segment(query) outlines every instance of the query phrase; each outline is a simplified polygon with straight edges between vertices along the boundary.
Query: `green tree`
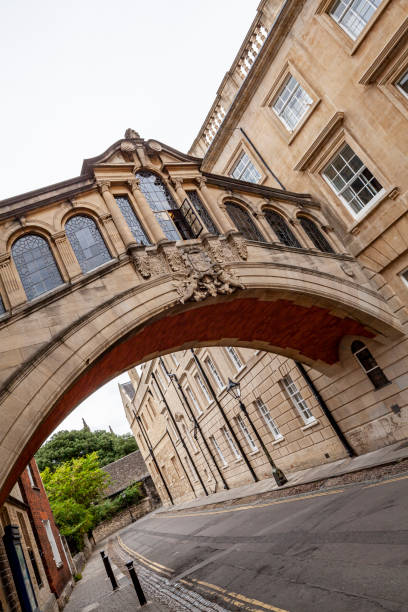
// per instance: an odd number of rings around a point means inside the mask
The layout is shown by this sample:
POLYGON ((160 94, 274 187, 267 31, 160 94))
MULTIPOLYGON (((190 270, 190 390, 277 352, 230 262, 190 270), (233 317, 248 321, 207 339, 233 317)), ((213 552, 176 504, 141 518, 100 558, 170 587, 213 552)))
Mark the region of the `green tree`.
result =
POLYGON ((74 459, 59 466, 53 472, 47 467, 41 474, 44 484, 56 522, 62 534, 66 536, 74 543, 76 548, 80 550, 84 535, 93 527, 95 520, 93 508, 102 500, 104 491, 109 481, 109 476, 100 469, 97 452, 93 452, 85 457, 74 459))
POLYGON ((103 430, 99 430, 92 432, 85 428, 81 430, 63 431, 55 433, 38 451, 36 455, 36 461, 41 472, 48 467, 52 472, 60 465, 75 458, 83 457, 93 452, 98 452, 99 463, 100 467, 112 462, 138 449, 135 439, 131 434, 117 435, 103 430))

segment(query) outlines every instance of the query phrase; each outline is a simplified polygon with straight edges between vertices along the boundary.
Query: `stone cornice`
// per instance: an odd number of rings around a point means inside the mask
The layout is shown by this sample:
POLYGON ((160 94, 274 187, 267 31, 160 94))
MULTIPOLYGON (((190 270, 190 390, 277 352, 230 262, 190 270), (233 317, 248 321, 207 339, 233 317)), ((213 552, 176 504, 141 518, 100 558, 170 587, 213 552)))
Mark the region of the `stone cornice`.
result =
POLYGON ((376 81, 376 80, 399 47, 401 43, 408 38, 408 17, 407 17, 392 37, 377 56, 368 69, 359 80, 359 84, 367 85, 376 81))
MULTIPOLYGON (((238 122, 252 98, 253 92, 257 90, 260 83, 280 49, 290 28, 303 7, 305 0, 286 0, 276 18, 262 48, 254 61, 250 71, 235 96, 218 131, 208 149, 203 159, 202 169, 209 171, 230 137, 232 131, 238 122)), ((206 126, 207 119, 201 127, 197 136, 189 150, 189 154, 197 145, 206 126)))
POLYGON ((334 114, 315 139, 305 153, 294 167, 294 170, 298 171, 302 171, 306 170, 315 156, 321 149, 324 144, 331 136, 343 123, 344 117, 344 113, 339 111, 334 114))

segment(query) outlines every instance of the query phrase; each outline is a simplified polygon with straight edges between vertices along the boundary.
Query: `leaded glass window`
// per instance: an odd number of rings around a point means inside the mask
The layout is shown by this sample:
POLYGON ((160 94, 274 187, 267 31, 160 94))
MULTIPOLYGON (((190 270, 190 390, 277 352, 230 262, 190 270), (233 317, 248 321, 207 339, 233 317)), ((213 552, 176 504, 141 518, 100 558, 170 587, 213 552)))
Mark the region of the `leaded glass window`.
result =
POLYGON ((6 312, 6 310, 4 306, 4 304, 0 295, 0 316, 6 312))
POLYGON ((156 175, 146 171, 141 171, 136 174, 136 178, 140 181, 140 188, 154 214, 164 233, 169 240, 174 241, 180 240, 181 236, 172 219, 172 215, 170 211, 178 210, 176 203, 161 178, 156 175))
POLYGON ((322 233, 319 229, 314 221, 306 217, 300 216, 299 220, 302 227, 317 249, 323 252, 331 253, 335 252, 334 251, 331 246, 322 233))
POLYGON ((265 218, 271 227, 280 242, 285 245, 292 247, 301 248, 301 245, 292 231, 287 224, 283 217, 274 211, 272 210, 266 210, 264 214, 265 214, 265 218))
POLYGON ((150 243, 143 228, 128 199, 126 196, 116 196, 115 199, 137 243, 144 245, 149 245, 150 243))
POLYGON ((265 242, 264 238, 251 218, 250 214, 242 207, 232 202, 226 202, 226 210, 228 214, 237 228, 246 239, 256 241, 265 242))
POLYGON ((45 239, 35 234, 28 234, 18 239, 13 245, 11 252, 15 264, 28 300, 32 300, 42 294, 55 288, 63 283, 61 276, 48 243, 45 239))
POLYGON ((83 273, 86 273, 105 263, 111 259, 110 254, 98 229, 95 222, 89 217, 81 215, 72 217, 68 220, 65 226, 65 231, 83 273))
POLYGON ((376 389, 379 389, 390 383, 389 381, 371 353, 364 343, 360 341, 354 341, 351 346, 351 351, 358 361, 363 370, 376 389))
POLYGON ((219 231, 217 229, 205 207, 200 198, 196 190, 190 190, 186 192, 189 198, 195 209, 201 218, 209 232, 216 235, 219 235, 219 231))
POLYGON ((356 40, 359 35, 365 27, 383 0, 338 0, 333 5, 330 11, 330 14, 335 21, 340 25, 353 40, 356 40))

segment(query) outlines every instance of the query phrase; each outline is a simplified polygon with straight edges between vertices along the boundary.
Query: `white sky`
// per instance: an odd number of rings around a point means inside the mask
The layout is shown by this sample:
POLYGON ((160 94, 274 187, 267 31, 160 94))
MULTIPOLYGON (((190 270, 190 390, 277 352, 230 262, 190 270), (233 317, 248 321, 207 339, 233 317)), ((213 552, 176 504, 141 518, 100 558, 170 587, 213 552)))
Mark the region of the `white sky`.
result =
MULTIPOLYGON (((134 128, 145 138, 154 138, 183 151, 188 150, 214 100, 218 86, 233 60, 254 17, 259 0, 131 0, 18 0, 3 0, 0 7, 0 65, 1 85, 0 108, 0 200, 79 175, 83 159, 100 154, 123 135, 126 128, 134 128)), ((112 381, 78 407, 58 428, 80 428, 82 415, 92 429, 112 427, 118 434, 129 430, 122 408, 116 382, 112 381)))

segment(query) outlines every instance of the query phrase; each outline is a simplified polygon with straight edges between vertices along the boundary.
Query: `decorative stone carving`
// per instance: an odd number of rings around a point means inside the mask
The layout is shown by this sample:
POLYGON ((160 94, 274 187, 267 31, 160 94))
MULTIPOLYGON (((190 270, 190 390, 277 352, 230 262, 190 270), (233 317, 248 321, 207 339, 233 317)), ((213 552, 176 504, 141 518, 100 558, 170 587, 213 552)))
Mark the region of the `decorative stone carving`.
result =
POLYGON ((207 249, 212 259, 216 262, 220 264, 227 263, 236 259, 230 247, 226 243, 218 242, 208 242, 207 249))
POLYGON ((176 283, 174 285, 179 295, 179 300, 182 304, 188 301, 194 301, 198 302, 203 300, 210 296, 214 297, 218 294, 225 295, 233 293, 237 288, 244 289, 244 285, 229 271, 224 268, 217 262, 212 261, 209 254, 199 247, 194 248, 186 249, 184 260, 186 264, 186 271, 182 274, 175 274, 176 283))
POLYGON ((246 260, 247 260, 248 255, 248 251, 246 242, 244 238, 237 236, 232 239, 232 244, 241 259, 246 260))
POLYGON ((123 136, 127 139, 139 139, 140 137, 139 133, 134 130, 130 128, 127 128, 125 132, 125 136, 123 136))
POLYGON ((183 178, 179 177, 173 177, 171 180, 176 190, 182 188, 183 184, 183 178))
POLYGON ((166 266, 163 258, 158 255, 151 255, 146 253, 135 257, 135 261, 136 267, 139 272, 144 279, 150 278, 154 276, 157 276, 166 272, 166 266))
POLYGON ((164 249, 165 255, 170 268, 174 272, 178 272, 183 271, 187 268, 184 259, 183 254, 176 249, 164 249))
POLYGON ((347 276, 351 277, 355 277, 355 274, 352 268, 349 264, 345 263, 342 263, 341 265, 340 263, 340 267, 347 276))

